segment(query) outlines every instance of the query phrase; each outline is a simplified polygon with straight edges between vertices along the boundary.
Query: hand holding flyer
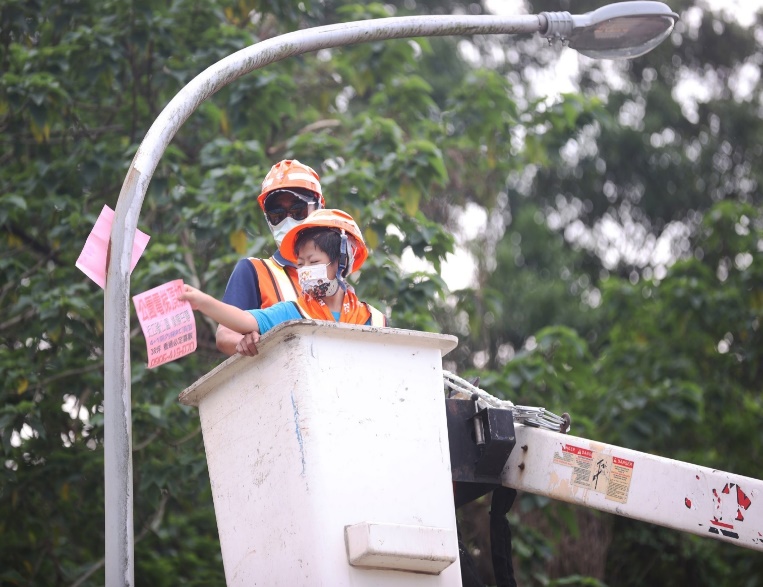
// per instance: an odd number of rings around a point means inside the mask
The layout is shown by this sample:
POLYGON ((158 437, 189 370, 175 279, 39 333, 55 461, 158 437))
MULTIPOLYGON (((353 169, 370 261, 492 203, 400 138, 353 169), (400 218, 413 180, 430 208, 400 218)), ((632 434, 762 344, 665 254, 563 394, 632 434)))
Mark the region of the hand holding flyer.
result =
POLYGON ((178 296, 183 290, 183 280, 177 279, 132 297, 141 327, 147 343, 148 353, 148 367, 152 368, 192 353, 197 346, 195 319, 190 303, 178 300, 178 296))

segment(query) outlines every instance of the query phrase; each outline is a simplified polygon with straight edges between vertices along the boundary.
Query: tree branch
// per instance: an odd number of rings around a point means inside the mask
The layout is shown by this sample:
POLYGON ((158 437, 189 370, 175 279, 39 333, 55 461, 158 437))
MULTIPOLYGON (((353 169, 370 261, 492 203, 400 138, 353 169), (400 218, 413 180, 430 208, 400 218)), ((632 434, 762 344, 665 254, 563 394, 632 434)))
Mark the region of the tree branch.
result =
MULTIPOLYGON (((300 135, 325 129, 337 127, 341 125, 341 121, 334 119, 322 119, 324 120, 319 120, 307 125, 295 134, 300 135)), ((272 146, 267 149, 267 154, 272 155, 282 150, 286 147, 287 141, 283 141, 272 146)))
MULTIPOLYGON (((203 289, 196 267, 193 255, 191 253, 190 239, 186 228, 180 234, 181 242, 184 248, 184 259, 191 272, 191 285, 199 289, 203 289)), ((202 314, 202 317, 204 321, 209 327, 212 333, 215 333, 217 328, 217 323, 206 315, 202 314)))
POLYGON ((158 428, 144 440, 140 443, 133 446, 133 453, 143 450, 147 446, 154 440, 161 435, 162 430, 158 428))
POLYGON ((30 308, 25 312, 14 317, 0 324, 0 331, 2 331, 9 327, 26 320, 34 316, 37 311, 37 308, 30 308))
MULTIPOLYGON (((149 521, 145 523, 140 533, 135 538, 134 543, 137 544, 147 535, 149 531, 156 531, 164 515, 166 504, 169 498, 169 492, 163 489, 161 500, 157 509, 149 521)), ((104 566, 105 562, 105 558, 101 558, 74 582, 69 587, 78 587, 84 583, 87 579, 104 566)))
POLYGON ((0 288, 0 306, 3 300, 9 291, 13 290, 19 287, 19 283, 24 279, 37 272, 46 260, 40 258, 34 266, 28 269, 15 279, 11 280, 0 288))
POLYGON ((39 382, 39 386, 42 387, 46 386, 55 381, 74 375, 79 375, 93 371, 102 369, 103 365, 102 361, 84 367, 63 371, 39 382))
MULTIPOLYGON (((44 141, 47 144, 60 144, 71 138, 78 139, 84 137, 93 140, 103 135, 123 130, 125 126, 118 124, 110 125, 92 128, 83 128, 75 132, 68 130, 52 133, 50 137, 44 141)), ((17 144, 37 146, 41 143, 30 134, 25 134, 22 136, 17 136, 12 139, 3 139, 0 142, 10 144, 17 144)), ((8 157, 9 153, 0 160, 0 164, 8 157)))
POLYGON ((30 247, 31 249, 44 256, 48 259, 52 259, 60 264, 60 260, 55 252, 47 246, 37 241, 22 228, 13 224, 6 224, 5 226, 10 234, 17 237, 30 247))
POLYGON ((201 432, 201 428, 199 425, 197 428, 187 435, 181 438, 175 442, 169 442, 170 446, 176 448, 182 444, 190 440, 196 436, 201 432))

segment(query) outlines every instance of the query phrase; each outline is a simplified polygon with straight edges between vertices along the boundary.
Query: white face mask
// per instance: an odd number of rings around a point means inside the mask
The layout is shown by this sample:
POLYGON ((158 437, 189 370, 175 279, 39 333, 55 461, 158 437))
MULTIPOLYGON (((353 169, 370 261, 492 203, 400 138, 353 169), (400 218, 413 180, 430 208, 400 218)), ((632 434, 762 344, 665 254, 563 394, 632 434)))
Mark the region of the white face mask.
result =
POLYGON ((322 298, 333 295, 338 290, 338 283, 337 279, 329 280, 327 274, 327 268, 331 263, 318 265, 304 266, 297 269, 298 279, 303 292, 305 294, 315 298, 322 298))
POLYGON ((293 228, 302 223, 290 217, 286 217, 281 223, 276 226, 268 225, 279 248, 286 234, 293 228))

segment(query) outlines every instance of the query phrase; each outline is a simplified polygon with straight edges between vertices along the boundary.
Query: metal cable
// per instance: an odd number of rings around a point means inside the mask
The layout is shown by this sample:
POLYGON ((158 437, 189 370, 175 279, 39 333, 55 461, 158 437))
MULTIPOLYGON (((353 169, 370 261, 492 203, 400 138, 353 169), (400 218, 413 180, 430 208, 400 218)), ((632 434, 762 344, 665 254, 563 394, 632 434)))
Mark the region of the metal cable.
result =
POLYGON ((541 407, 519 406, 508 400, 501 400, 451 372, 443 370, 443 376, 445 387, 461 395, 462 399, 475 399, 480 407, 491 407, 501 409, 512 410, 514 421, 530 426, 542 428, 564 433, 568 432, 571 424, 570 416, 565 412, 561 417, 541 407))

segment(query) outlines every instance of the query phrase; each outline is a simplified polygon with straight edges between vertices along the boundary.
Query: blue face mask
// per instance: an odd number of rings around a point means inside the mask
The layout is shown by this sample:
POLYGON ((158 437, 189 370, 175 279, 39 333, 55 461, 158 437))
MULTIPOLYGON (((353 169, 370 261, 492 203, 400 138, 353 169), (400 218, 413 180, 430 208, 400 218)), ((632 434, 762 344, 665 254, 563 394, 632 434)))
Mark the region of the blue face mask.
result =
POLYGON ((268 224, 268 225, 279 248, 286 234, 293 228, 302 223, 290 217, 288 217, 276 226, 268 224))

